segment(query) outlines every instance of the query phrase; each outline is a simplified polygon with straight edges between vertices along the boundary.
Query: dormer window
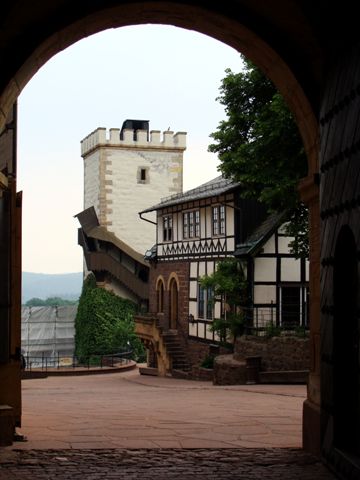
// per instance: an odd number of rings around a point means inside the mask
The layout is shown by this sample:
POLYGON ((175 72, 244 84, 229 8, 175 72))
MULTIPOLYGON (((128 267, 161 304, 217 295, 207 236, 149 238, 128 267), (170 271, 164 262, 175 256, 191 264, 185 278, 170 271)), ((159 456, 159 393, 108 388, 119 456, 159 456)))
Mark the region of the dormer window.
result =
POLYGON ((201 211, 197 210, 195 211, 185 212, 183 215, 183 239, 198 237, 200 236, 200 212, 201 211))
POLYGON ((225 206, 223 205, 219 205, 212 208, 212 232, 214 236, 223 235, 225 235, 226 223, 225 210, 225 206))
POLYGON ((172 215, 165 215, 167 216, 163 216, 163 241, 166 242, 172 241, 172 225, 173 227, 172 215))

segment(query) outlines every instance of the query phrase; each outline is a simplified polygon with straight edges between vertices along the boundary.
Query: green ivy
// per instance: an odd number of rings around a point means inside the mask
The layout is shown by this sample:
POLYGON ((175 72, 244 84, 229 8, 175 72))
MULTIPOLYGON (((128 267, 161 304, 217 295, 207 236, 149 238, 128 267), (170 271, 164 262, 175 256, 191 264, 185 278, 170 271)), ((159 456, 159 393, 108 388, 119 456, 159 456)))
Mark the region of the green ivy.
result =
POLYGON ((79 304, 75 321, 75 350, 76 354, 80 360, 84 360, 93 355, 106 355, 128 350, 133 350, 133 358, 137 360, 145 355, 141 342, 134 332, 134 322, 133 317, 136 310, 136 305, 129 300, 123 299, 113 293, 101 288, 97 287, 94 275, 90 274, 84 281, 82 292, 79 300, 79 304))

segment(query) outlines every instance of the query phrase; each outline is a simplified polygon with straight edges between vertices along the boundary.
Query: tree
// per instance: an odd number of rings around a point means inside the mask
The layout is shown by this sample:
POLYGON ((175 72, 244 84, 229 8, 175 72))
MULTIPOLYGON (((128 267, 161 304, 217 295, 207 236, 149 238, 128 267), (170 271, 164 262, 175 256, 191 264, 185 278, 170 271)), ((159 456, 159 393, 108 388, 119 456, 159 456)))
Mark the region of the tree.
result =
POLYGON ((220 170, 225 177, 233 179, 241 184, 243 197, 259 199, 270 211, 286 211, 289 224, 289 232, 296 237, 292 245, 293 252, 299 257, 308 255, 308 216, 306 207, 300 201, 297 188, 299 180, 307 174, 307 163, 302 141, 293 117, 284 100, 270 80, 248 60, 244 59, 244 68, 243 72, 235 73, 228 69, 220 87, 220 95, 217 99, 225 108, 227 119, 220 123, 216 132, 210 135, 214 141, 209 147, 209 151, 219 154, 220 170))
POLYGON ((200 278, 200 285, 212 292, 212 302, 221 299, 224 304, 224 314, 222 318, 214 318, 211 327, 212 331, 215 331, 219 336, 221 341, 224 343, 231 339, 235 343, 237 337, 244 333, 245 325, 245 320, 244 307, 246 307, 248 299, 248 285, 241 265, 239 261, 235 259, 227 259, 219 262, 213 274, 204 276, 200 278))
POLYGON ((26 302, 25 306, 61 306, 76 305, 78 302, 78 300, 69 300, 58 297, 49 297, 44 300, 37 297, 33 297, 26 302))
POLYGON ((137 358, 143 354, 143 348, 141 342, 135 334, 133 316, 135 312, 136 308, 135 304, 129 300, 122 299, 113 293, 101 288, 97 287, 94 275, 90 274, 85 280, 79 302, 75 323, 75 347, 76 355, 81 359, 85 359, 92 355, 111 354, 130 349, 133 351, 133 357, 137 358))

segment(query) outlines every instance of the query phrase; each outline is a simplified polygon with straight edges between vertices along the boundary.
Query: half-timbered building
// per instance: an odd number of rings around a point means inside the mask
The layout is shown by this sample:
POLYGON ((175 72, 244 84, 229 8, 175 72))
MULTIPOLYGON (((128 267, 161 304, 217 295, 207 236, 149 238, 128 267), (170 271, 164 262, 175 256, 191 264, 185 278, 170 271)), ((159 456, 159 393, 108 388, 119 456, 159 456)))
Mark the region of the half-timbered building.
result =
MULTIPOLYGON (((263 205, 257 201, 242 198, 240 185, 220 176, 192 190, 165 198, 159 203, 140 212, 140 216, 145 219, 147 214, 156 210, 156 244, 146 252, 145 257, 150 263, 150 283, 149 310, 154 316, 154 329, 156 325, 168 335, 169 331, 177 334, 179 343, 184 348, 186 360, 190 365, 195 363, 208 352, 209 345, 221 341, 211 327, 213 320, 222 316, 224 309, 221 299, 213 300, 210 291, 202 287, 199 280, 202 276, 212 274, 218 262, 228 257, 238 257, 243 266, 247 278, 249 302, 246 311, 249 324, 257 328, 264 328, 270 323, 281 326, 307 325, 307 299, 308 267, 306 259, 295 259, 289 248, 290 237, 286 236, 281 215, 269 215, 263 205)), ((141 337, 141 324, 146 321, 138 317, 136 330, 141 337)))

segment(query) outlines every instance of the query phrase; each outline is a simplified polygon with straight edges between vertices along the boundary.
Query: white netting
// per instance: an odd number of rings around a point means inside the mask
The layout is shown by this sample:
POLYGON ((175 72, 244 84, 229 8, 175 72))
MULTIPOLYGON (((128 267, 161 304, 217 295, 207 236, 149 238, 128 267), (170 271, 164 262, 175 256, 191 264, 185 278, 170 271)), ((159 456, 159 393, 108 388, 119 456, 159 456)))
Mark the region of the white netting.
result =
POLYGON ((39 357, 39 363, 42 356, 54 358, 59 356, 72 357, 74 353, 74 345, 75 329, 74 324, 77 310, 77 306, 66 306, 50 307, 22 307, 22 351, 25 357, 39 357))

